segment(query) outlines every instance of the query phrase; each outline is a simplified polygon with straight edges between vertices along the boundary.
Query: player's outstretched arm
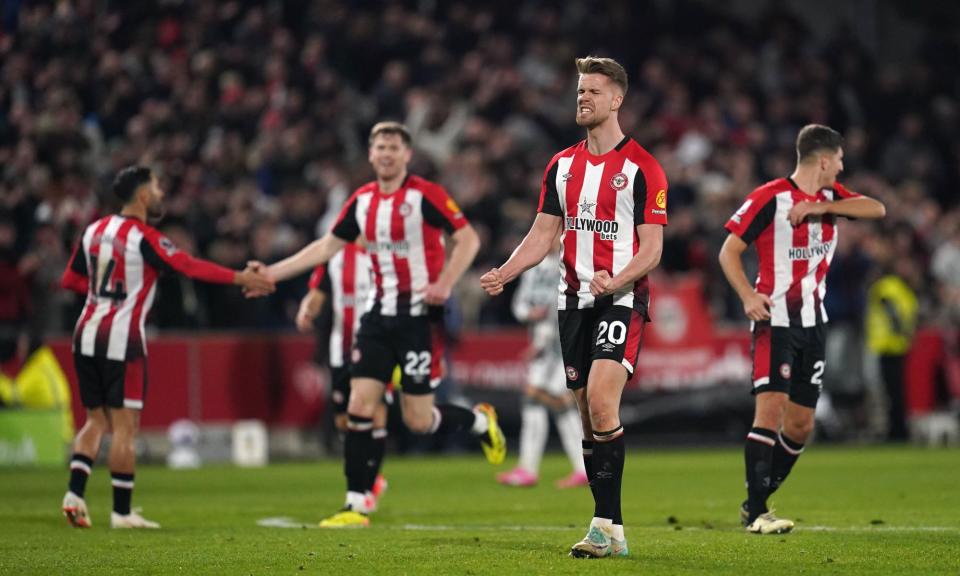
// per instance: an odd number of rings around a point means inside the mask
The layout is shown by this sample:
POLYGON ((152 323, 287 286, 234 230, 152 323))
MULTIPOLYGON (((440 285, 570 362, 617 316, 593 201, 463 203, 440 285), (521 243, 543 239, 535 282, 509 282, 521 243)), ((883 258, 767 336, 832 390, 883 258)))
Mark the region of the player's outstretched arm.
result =
POLYGON ((864 196, 858 196, 827 202, 798 202, 793 206, 788 214, 788 218, 793 226, 799 226, 807 216, 819 216, 827 214, 859 219, 876 219, 883 218, 886 213, 885 206, 878 200, 864 196))
POLYGON ((170 239, 151 229, 146 229, 141 245, 141 252, 145 260, 158 269, 177 272, 193 279, 216 284, 232 284, 242 286, 245 291, 255 291, 265 294, 272 293, 275 289, 274 282, 259 271, 249 267, 242 271, 235 271, 208 260, 194 257, 177 249, 170 239))
POLYGON ((346 241, 329 232, 321 238, 312 242, 293 255, 266 268, 266 275, 277 282, 288 279, 328 261, 348 243, 346 241))
POLYGON ((275 291, 275 282, 267 276, 260 270, 256 270, 250 267, 242 271, 234 272, 233 283, 242 287, 245 293, 250 292, 255 292, 261 294, 269 294, 275 291))
POLYGON ((605 269, 596 273, 590 284, 591 293, 596 297, 614 293, 624 287, 632 284, 650 272, 659 264, 663 248, 663 226, 659 224, 641 224, 636 226, 638 238, 638 250, 631 260, 619 273, 612 277, 605 269))
POLYGON ((745 313, 750 320, 757 321, 769 320, 771 316, 770 309, 773 305, 772 300, 765 294, 757 293, 751 285, 744 271, 741 258, 748 245, 737 235, 730 233, 724 243, 719 254, 719 261, 725 276, 740 298, 743 303, 745 313))
POLYGON ((541 212, 537 216, 529 232, 507 261, 501 267, 492 269, 481 277, 481 286, 490 296, 495 296, 503 292, 503 287, 525 271, 542 261, 552 249, 554 242, 562 227, 562 221, 561 217, 541 212))
POLYGON ((453 286, 470 266, 479 250, 480 240, 475 230, 468 224, 452 234, 451 239, 455 242, 449 258, 436 281, 428 287, 424 297, 427 304, 432 305, 443 305, 449 297, 453 286))

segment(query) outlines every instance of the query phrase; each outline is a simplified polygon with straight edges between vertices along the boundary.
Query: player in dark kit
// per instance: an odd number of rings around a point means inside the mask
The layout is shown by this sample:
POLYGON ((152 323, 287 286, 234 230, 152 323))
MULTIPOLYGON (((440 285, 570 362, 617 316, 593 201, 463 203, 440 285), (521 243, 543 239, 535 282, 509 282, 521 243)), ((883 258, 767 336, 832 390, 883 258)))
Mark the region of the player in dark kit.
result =
POLYGON ((412 154, 410 134, 404 126, 395 122, 381 122, 374 126, 369 137, 369 160, 378 178, 356 190, 347 201, 331 231, 296 254, 267 268, 268 277, 280 281, 329 261, 343 246, 362 237, 372 262, 375 294, 363 317, 352 354, 350 396, 347 409, 348 427, 344 448, 347 491, 345 506, 340 512, 321 522, 321 527, 360 527, 369 525, 367 502, 364 493, 373 443, 371 435, 374 414, 397 363, 402 367, 401 404, 404 422, 413 433, 440 435, 467 429, 480 438, 486 458, 496 465, 503 461, 507 447, 492 406, 481 403, 472 410, 454 405, 434 405, 434 389, 440 384, 443 339, 437 320, 453 286, 471 264, 479 248, 479 238, 456 204, 441 186, 406 172, 412 154), (442 232, 449 233, 455 245, 446 264, 442 232))
POLYGON ((576 123, 587 129, 587 139, 555 155, 544 173, 537 215, 530 231, 506 263, 481 277, 481 285, 491 296, 503 292, 503 286, 546 257, 557 235, 561 234, 561 278, 558 301, 560 337, 568 388, 573 391, 582 417, 584 461, 596 509, 586 537, 572 547, 570 554, 575 557, 627 556, 620 502, 625 446, 618 412, 623 388, 635 368, 649 304, 648 273, 659 264, 663 239, 662 228, 667 222, 666 206, 667 182, 660 164, 635 141, 623 134, 617 117, 627 89, 627 76, 622 66, 609 58, 586 57, 576 60, 579 76, 576 123))
POLYGON ((814 426, 814 417, 824 372, 826 311, 822 303, 826 292, 826 275, 838 241, 837 217, 881 219, 886 213, 882 203, 850 191, 835 180, 843 168, 843 140, 838 132, 822 125, 808 125, 799 132, 796 145, 798 161, 794 174, 767 183, 753 191, 724 227, 730 232, 718 256, 725 275, 743 302, 745 314, 752 321, 753 343, 753 393, 755 397, 755 416, 745 447, 746 480, 748 497, 741 507, 741 519, 748 532, 760 534, 784 533, 793 529, 793 521, 776 517, 767 507, 767 498, 781 486, 805 447, 814 426), (745 275, 740 257, 750 244, 756 244, 759 260, 759 271, 754 288, 745 275))
POLYGON ((112 528, 159 528, 158 524, 145 519, 130 508, 134 480, 135 455, 134 444, 146 395, 147 379, 144 322, 154 300, 158 275, 168 270, 211 283, 242 285, 246 289, 267 292, 273 291, 273 282, 251 270, 237 272, 178 251, 171 241, 146 223, 147 217, 162 216, 163 191, 149 168, 135 166, 119 171, 113 183, 113 193, 124 203, 121 212, 98 220, 87 227, 62 278, 64 287, 86 295, 86 303, 76 325, 73 348, 81 399, 87 411, 86 423, 77 434, 71 459, 69 488, 63 499, 62 511, 74 527, 90 527, 92 523, 84 499, 85 487, 104 434, 112 433, 109 460, 113 490, 112 528))

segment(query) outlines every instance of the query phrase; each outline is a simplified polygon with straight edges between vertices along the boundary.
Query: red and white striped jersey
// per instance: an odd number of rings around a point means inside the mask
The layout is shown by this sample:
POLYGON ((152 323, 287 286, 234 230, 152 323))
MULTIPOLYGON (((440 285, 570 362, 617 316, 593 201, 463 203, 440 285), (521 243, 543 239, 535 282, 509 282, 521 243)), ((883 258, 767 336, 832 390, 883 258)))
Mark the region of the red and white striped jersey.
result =
MULTIPOLYGON (((667 225, 667 182, 663 170, 655 158, 631 138, 625 137, 615 148, 599 157, 589 152, 585 140, 555 155, 548 165, 543 177, 538 212, 562 217, 564 222, 561 247, 561 258, 558 306, 560 310, 594 307, 595 300, 588 287, 596 272, 606 270, 612 277, 623 270, 639 250, 639 241, 635 226, 642 224, 667 225)), ((633 308, 646 315, 649 302, 649 283, 646 276, 612 295, 612 304, 633 308)))
POLYGON ((427 314, 424 294, 427 286, 438 278, 445 262, 443 231, 452 233, 467 225, 467 221, 460 209, 443 187, 419 177, 410 174, 397 191, 390 194, 382 194, 376 181, 366 184, 355 191, 344 206, 332 231, 335 236, 352 243, 362 234, 369 254, 374 275, 375 293, 370 309, 379 308, 379 313, 385 316, 422 316, 427 314))
POLYGON ((823 188, 814 196, 803 193, 790 178, 780 178, 755 189, 724 227, 730 232, 738 236, 747 244, 756 243, 759 261, 759 270, 755 290, 772 298, 771 325, 782 327, 809 327, 828 322, 823 302, 826 292, 826 276, 837 245, 838 233, 835 216, 809 217, 797 227, 792 226, 788 219, 789 210, 800 201, 821 202, 860 197, 838 183, 831 188, 823 188))
POLYGON ((315 269, 309 281, 309 287, 324 292, 331 303, 333 314, 329 345, 329 366, 334 367, 343 367, 350 357, 350 353, 362 314, 367 309, 372 292, 372 281, 370 260, 365 250, 354 243, 349 243, 327 263, 319 266, 315 269))
POLYGON ((233 281, 234 271, 204 260, 197 259, 177 250, 173 243, 154 228, 135 218, 117 215, 100 218, 86 228, 61 280, 61 286, 87 295, 86 302, 76 325, 73 343, 74 351, 83 355, 121 361, 131 360, 146 356, 144 321, 154 301, 158 275, 165 271, 175 271, 193 278, 213 283, 229 284, 233 281))

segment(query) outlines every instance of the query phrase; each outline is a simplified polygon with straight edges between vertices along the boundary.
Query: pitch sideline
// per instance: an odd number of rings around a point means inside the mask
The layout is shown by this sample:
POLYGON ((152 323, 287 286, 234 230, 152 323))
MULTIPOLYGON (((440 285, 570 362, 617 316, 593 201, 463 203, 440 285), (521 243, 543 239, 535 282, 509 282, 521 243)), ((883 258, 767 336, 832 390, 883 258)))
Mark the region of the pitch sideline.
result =
MULTIPOLYGON (((888 525, 868 526, 850 526, 844 527, 812 525, 797 527, 796 531, 848 533, 879 533, 886 532, 899 533, 953 533, 960 532, 960 527, 946 526, 892 526, 888 525)), ((518 532, 531 531, 577 531, 578 528, 570 526, 520 525, 441 525, 404 524, 397 526, 389 526, 389 528, 411 531, 512 531, 518 532)), ((269 517, 257 520, 256 524, 260 527, 290 529, 313 529, 318 527, 317 522, 302 522, 289 517, 269 517)), ((629 528, 632 530, 677 530, 674 526, 653 527, 640 526, 629 528)), ((698 526, 682 526, 683 530, 694 531, 706 531, 715 529, 698 526)))

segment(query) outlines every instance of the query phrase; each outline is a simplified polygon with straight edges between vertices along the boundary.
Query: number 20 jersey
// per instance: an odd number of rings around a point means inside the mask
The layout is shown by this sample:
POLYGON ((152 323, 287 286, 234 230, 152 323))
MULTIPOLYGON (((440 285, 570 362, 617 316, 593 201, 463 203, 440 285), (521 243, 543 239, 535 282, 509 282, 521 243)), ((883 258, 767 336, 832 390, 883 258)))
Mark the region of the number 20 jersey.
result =
MULTIPOLYGON (((538 212, 561 217, 563 221, 558 310, 571 310, 595 307, 595 299, 588 288, 596 272, 604 270, 612 277, 623 270, 640 249, 636 226, 643 224, 667 225, 667 182, 663 170, 655 158, 630 137, 625 137, 615 148, 600 156, 589 153, 585 140, 555 155, 548 165, 543 178, 538 212)), ((645 276, 613 295, 612 303, 638 310, 645 317, 649 301, 648 280, 645 276)))

